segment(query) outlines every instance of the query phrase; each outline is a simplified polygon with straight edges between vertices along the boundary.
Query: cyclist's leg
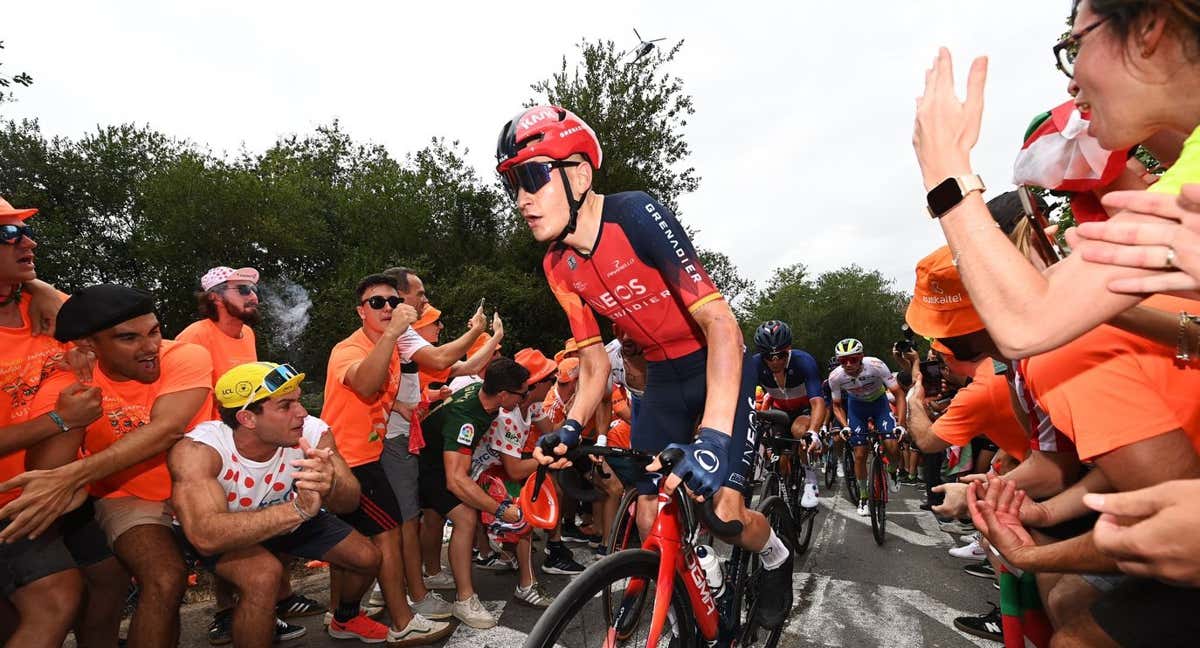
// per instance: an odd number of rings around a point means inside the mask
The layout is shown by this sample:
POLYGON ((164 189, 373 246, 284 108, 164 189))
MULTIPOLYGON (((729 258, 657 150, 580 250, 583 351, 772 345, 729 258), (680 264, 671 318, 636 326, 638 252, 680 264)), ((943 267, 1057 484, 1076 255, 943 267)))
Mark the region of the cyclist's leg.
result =
POLYGON ((866 458, 870 448, 870 441, 867 422, 871 413, 864 402, 851 398, 846 403, 847 418, 851 432, 849 442, 853 450, 854 455, 855 473, 854 477, 858 482, 860 497, 860 501, 865 501, 868 492, 866 486, 867 477, 866 468, 866 458))
POLYGON ((900 465, 900 455, 897 441, 896 422, 886 398, 881 397, 874 402, 875 410, 873 417, 876 425, 876 429, 882 441, 884 451, 888 458, 891 475, 893 479, 900 465))
MULTIPOLYGON (((631 424, 630 446, 634 449, 653 454, 660 452, 668 445, 674 443, 689 443, 693 440, 698 413, 689 410, 684 394, 694 387, 696 370, 687 371, 675 361, 648 362, 645 390, 631 424)), ((657 514, 657 485, 651 477, 639 468, 635 474, 626 476, 626 470, 622 470, 622 476, 638 491, 637 522, 641 538, 646 538, 657 514)), ((703 367, 705 362, 701 359, 688 363, 694 367, 703 367)), ((618 470, 625 468, 624 462, 614 464, 618 470)), ((700 380, 704 379, 701 369, 700 380)))
POLYGON ((753 413, 755 387, 757 378, 748 357, 744 356, 738 403, 734 416, 731 437, 729 461, 731 468, 724 485, 714 496, 714 510, 722 520, 740 520, 744 529, 738 538, 726 539, 748 551, 762 552, 781 542, 773 536, 768 520, 760 513, 746 506, 745 492, 749 485, 749 477, 752 473, 758 447, 757 431, 751 424, 753 413))

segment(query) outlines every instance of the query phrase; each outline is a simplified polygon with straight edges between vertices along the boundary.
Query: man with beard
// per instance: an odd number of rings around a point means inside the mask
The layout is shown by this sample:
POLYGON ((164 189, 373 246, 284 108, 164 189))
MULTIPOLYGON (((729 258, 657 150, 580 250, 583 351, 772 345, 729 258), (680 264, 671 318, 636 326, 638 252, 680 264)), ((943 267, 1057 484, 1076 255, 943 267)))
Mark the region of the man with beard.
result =
MULTIPOLYGON (((260 321, 258 291, 259 271, 250 267, 235 269, 223 265, 208 270, 200 279, 201 291, 196 294, 199 313, 203 318, 191 324, 175 337, 179 341, 197 344, 209 350, 213 364, 212 385, 231 368, 257 361, 256 338, 252 327, 260 321)), ((214 589, 217 610, 209 626, 208 634, 210 645, 222 645, 232 642, 231 626, 235 601, 232 586, 218 575, 214 589)), ((323 613, 326 608, 316 601, 293 592, 290 583, 290 572, 285 569, 280 583, 277 613, 281 619, 300 617, 323 613)), ((279 621, 275 624, 277 639, 293 638, 302 634, 304 628, 279 621)), ((220 419, 219 407, 214 406, 212 420, 220 419)))
POLYGON ((77 382, 100 388, 102 415, 90 424, 73 426, 43 443, 54 446, 44 451, 66 464, 53 469, 29 471, 0 484, 0 491, 23 488, 19 496, 0 510, 0 518, 11 521, 0 533, 0 542, 40 535, 64 512, 81 504, 87 491, 95 497, 95 517, 104 533, 98 544, 107 543, 141 588, 127 643, 133 648, 177 645, 179 634, 179 608, 186 586, 183 558, 172 531, 172 513, 166 501, 171 493, 171 480, 165 464, 165 452, 193 426, 211 413, 211 361, 207 352, 197 345, 162 339, 153 295, 142 290, 105 283, 80 290, 64 302, 58 315, 55 336, 61 342, 73 342, 92 363, 49 375, 32 402, 30 416, 39 416, 53 410, 60 393, 70 391, 77 382), (82 458, 71 461, 83 449, 82 458))

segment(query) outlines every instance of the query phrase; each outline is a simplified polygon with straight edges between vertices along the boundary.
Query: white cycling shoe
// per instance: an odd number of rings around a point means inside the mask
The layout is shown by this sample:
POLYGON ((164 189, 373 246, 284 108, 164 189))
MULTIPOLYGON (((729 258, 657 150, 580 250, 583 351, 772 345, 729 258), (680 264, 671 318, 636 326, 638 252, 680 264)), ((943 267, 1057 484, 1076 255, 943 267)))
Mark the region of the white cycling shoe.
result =
POLYGON ((804 508, 814 508, 819 505, 817 485, 806 482, 800 504, 804 508))
POLYGON ((857 509, 857 515, 865 517, 869 515, 868 504, 864 501, 860 501, 859 505, 857 509))

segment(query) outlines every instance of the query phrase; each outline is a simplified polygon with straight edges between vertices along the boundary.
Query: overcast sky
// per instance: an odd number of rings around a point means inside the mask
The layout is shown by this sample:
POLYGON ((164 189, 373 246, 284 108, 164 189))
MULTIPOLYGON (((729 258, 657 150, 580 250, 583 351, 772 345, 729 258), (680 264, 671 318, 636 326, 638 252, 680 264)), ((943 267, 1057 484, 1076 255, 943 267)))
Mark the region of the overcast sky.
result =
POLYGON ((970 57, 987 54, 991 59, 982 137, 972 161, 993 194, 1010 186, 1012 161, 1030 117, 1065 100, 1067 79, 1053 67, 1051 47, 1064 30, 1069 1, 895 0, 750 2, 342 2, 60 2, 6 2, 3 11, 4 70, 31 72, 36 83, 3 109, 6 116, 37 116, 45 134, 76 137, 100 125, 135 122, 226 152, 264 150, 280 135, 306 132, 337 117, 354 138, 384 144, 397 159, 439 135, 462 141, 482 176, 491 179, 496 133, 529 96, 529 85, 552 74, 580 39, 612 39, 625 48, 635 45, 633 26, 646 38, 686 39, 685 47, 668 71, 683 78, 697 109, 685 132, 702 182, 698 191, 681 199, 684 220, 699 231, 697 245, 723 250, 752 279, 763 282, 776 267, 801 261, 816 273, 854 263, 879 270, 910 291, 915 262, 942 242, 941 233, 923 211, 924 193, 911 145, 914 104, 938 45, 951 47, 961 88, 970 57))

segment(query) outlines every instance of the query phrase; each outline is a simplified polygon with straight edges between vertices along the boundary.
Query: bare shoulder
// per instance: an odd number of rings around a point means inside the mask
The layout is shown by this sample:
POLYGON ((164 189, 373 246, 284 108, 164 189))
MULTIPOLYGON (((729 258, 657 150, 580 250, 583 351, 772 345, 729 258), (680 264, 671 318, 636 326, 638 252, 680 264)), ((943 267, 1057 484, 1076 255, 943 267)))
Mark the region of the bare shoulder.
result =
POLYGON ((221 466, 221 459, 216 450, 208 445, 185 437, 173 445, 168 454, 167 459, 168 469, 176 480, 186 478, 190 479, 216 476, 221 466))

